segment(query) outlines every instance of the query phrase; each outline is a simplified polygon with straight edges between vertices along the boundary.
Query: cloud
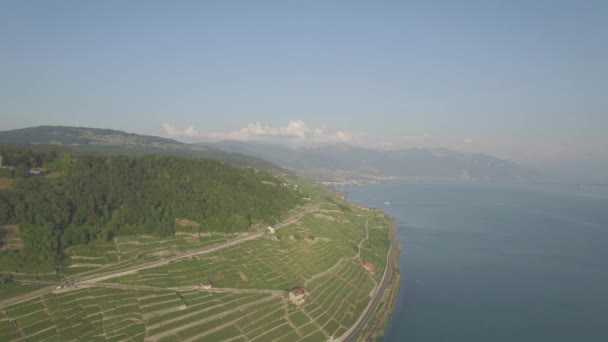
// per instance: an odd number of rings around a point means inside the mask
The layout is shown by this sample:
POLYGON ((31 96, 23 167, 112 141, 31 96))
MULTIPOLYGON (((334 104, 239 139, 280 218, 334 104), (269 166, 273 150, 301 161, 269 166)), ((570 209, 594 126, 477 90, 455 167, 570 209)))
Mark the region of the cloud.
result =
POLYGON ((315 145, 331 143, 358 143, 365 135, 341 130, 333 131, 329 131, 325 126, 319 127, 312 127, 301 120, 291 120, 284 126, 271 126, 258 121, 247 124, 246 126, 236 130, 223 132, 215 132, 201 133, 191 126, 183 130, 179 130, 167 123, 163 123, 163 128, 166 134, 171 137, 196 138, 213 141, 224 140, 259 141, 281 143, 285 143, 298 146, 307 145, 315 145))
POLYGON ((174 137, 199 137, 200 135, 199 131, 194 128, 195 127, 190 126, 187 128, 181 131, 175 128, 176 127, 167 123, 163 123, 163 128, 167 136, 174 137))
POLYGON ((475 141, 472 139, 473 138, 467 137, 463 139, 463 142, 466 144, 471 144, 475 141))

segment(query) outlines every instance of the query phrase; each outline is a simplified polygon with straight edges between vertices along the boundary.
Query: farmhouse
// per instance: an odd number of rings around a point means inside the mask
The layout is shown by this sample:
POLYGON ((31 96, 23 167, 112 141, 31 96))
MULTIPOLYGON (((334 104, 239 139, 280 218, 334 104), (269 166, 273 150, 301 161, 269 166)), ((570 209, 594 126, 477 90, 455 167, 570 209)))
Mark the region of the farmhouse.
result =
POLYGON ((375 274, 376 268, 374 264, 370 262, 365 262, 363 266, 365 270, 373 274, 375 274))
POLYGON ((299 305, 303 304, 305 300, 308 295, 308 291, 306 288, 302 287, 298 287, 289 292, 289 298, 294 304, 299 305))
POLYGON ((203 289, 208 290, 212 288, 212 284, 211 281, 208 280, 204 282, 200 284, 199 283, 199 287, 203 289))

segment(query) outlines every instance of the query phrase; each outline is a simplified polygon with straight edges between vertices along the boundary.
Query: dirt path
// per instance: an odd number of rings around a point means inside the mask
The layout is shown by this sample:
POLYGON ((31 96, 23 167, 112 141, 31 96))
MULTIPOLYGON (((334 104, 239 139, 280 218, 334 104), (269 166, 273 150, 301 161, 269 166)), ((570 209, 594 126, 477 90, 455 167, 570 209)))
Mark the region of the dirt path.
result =
POLYGON ((348 259, 346 258, 340 258, 337 263, 330 268, 322 272, 316 274, 309 278, 304 282, 304 286, 306 287, 312 281, 320 277, 324 276, 333 272, 340 266, 342 262, 343 262, 348 259))
POLYGON ((284 298, 283 301, 283 307, 285 314, 285 316, 289 326, 299 335, 299 333, 296 326, 294 324, 289 317, 289 313, 287 301, 284 298))
POLYGON ((265 233, 260 232, 225 243, 217 246, 202 250, 183 254, 137 267, 135 267, 125 271, 120 271, 106 275, 83 280, 80 281, 76 284, 90 284, 118 277, 135 273, 139 271, 166 265, 176 260, 192 257, 193 256, 207 254, 223 249, 237 245, 241 243, 261 237, 265 233))
POLYGON ((274 226, 275 230, 286 226, 296 222, 301 218, 307 214, 310 213, 315 212, 320 210, 318 205, 316 206, 310 206, 303 211, 290 217, 286 219, 282 222, 274 226))
POLYGON ((67 267, 69 268, 73 268, 90 267, 94 267, 99 268, 105 265, 97 263, 75 263, 67 267))
POLYGON ((354 257, 350 258, 343 257, 339 259, 337 263, 330 268, 320 273, 314 275, 305 281, 304 286, 306 286, 312 281, 318 278, 333 272, 338 268, 343 261, 350 259, 358 259, 361 261, 360 255, 362 246, 365 241, 369 239, 369 232, 368 228, 369 218, 370 215, 368 215, 366 222, 364 226, 366 231, 366 237, 359 242, 358 249, 358 253, 354 257))
POLYGON ((387 256, 385 270, 380 284, 374 289, 372 298, 363 312, 354 325, 349 328, 343 335, 339 337, 339 341, 355 341, 360 335, 371 318, 375 310, 378 306, 385 292, 388 285, 394 277, 395 271, 395 264, 392 262, 396 257, 395 251, 399 248, 397 244, 396 231, 395 223, 390 225, 389 232, 391 244, 387 256))
MULTIPOLYGON (((93 284, 102 281, 134 273, 141 270, 165 265, 173 261, 197 255, 207 254, 236 245, 244 242, 262 237, 266 232, 259 232, 229 241, 221 244, 195 251, 175 256, 168 259, 122 268, 122 270, 112 271, 107 274, 101 275, 92 275, 78 279, 75 285, 93 284)), ((54 291, 59 282, 50 286, 30 292, 26 294, 17 296, 0 301, 0 309, 39 297, 47 293, 54 291)), ((300 212, 289 217, 279 224, 275 225, 275 229, 281 228, 287 225, 294 223, 307 214, 319 210, 319 206, 311 206, 303 208, 300 212)))
MULTIPOLYGON (((196 291, 222 293, 264 294, 268 296, 206 318, 202 320, 182 325, 166 331, 159 332, 155 335, 145 337, 145 341, 157 341, 179 333, 200 324, 207 323, 227 315, 233 314, 249 307, 253 307, 281 297, 286 311, 287 303, 284 291, 276 290, 225 288, 214 288, 205 290, 196 286, 172 287, 157 287, 141 285, 126 285, 101 282, 145 270, 165 265, 178 260, 194 256, 207 254, 238 245, 248 241, 260 238, 267 232, 260 232, 251 234, 223 243, 160 260, 153 261, 143 264, 126 267, 103 274, 92 275, 78 279, 75 283, 78 287, 70 287, 59 290, 55 292, 67 292, 84 288, 99 287, 128 290, 196 291)), ((336 339, 342 341, 351 341, 358 338, 378 306, 394 274, 394 266, 393 259, 396 248, 395 227, 390 227, 391 243, 387 256, 387 261, 382 279, 379 283, 372 279, 376 285, 370 294, 372 298, 363 312, 354 325, 349 328, 344 334, 336 339)), ((356 260, 363 264, 361 254, 363 246, 370 237, 369 225, 371 218, 371 213, 367 218, 364 225, 365 235, 358 244, 357 252, 354 256, 341 258, 330 268, 314 275, 305 281, 304 285, 308 286, 311 281, 335 272, 345 261, 356 260)), ((51 286, 28 293, 28 294, 0 301, 0 308, 29 300, 55 290, 56 283, 51 286)), ((283 228, 299 220, 306 215, 320 209, 312 206, 306 208, 273 227, 276 229, 283 228)), ((211 334, 234 324, 232 321, 216 326, 209 330, 191 337, 183 341, 191 341, 200 340, 211 334)), ((323 326, 324 322, 315 320, 304 310, 300 310, 319 330, 327 334, 323 326)), ((297 332, 301 333, 288 318, 286 323, 297 332)), ((238 276, 246 282, 246 275, 242 273, 238 276)), ((187 315, 178 319, 186 319, 187 315)), ((174 307, 167 310, 176 310, 174 307)))
MULTIPOLYGON (((366 235, 366 237, 359 243, 357 256, 352 259, 358 259, 361 263, 362 266, 364 264, 364 260, 361 259, 361 251, 362 247, 365 242, 365 241, 369 240, 369 235, 370 237, 369 230, 369 222, 371 214, 370 213, 367 217, 365 225, 366 235)), ((368 274, 369 278, 371 279, 374 284, 374 289, 376 289, 378 285, 378 283, 375 279, 371 274, 368 274)))
POLYGON ((364 226, 366 233, 366 237, 360 241, 359 245, 358 246, 358 250, 357 255, 352 259, 359 259, 363 264, 363 260, 361 260, 361 250, 363 245, 369 238, 369 229, 368 227, 371 214, 368 214, 364 226))
MULTIPOLYGON (((208 254, 216 251, 237 245, 247 241, 253 240, 259 238, 265 234, 265 232, 261 232, 227 242, 223 244, 202 250, 188 253, 176 256, 131 269, 126 271, 118 272, 90 279, 83 280, 77 283, 79 284, 92 283, 103 281, 121 276, 135 273, 141 270, 153 268, 160 266, 166 265, 173 261, 198 255, 208 254)), ((318 207, 313 207, 309 209, 292 216, 274 227, 278 229, 295 222, 308 213, 318 210, 318 207)))
MULTIPOLYGON (((328 333, 318 321, 310 316, 306 310, 301 309, 300 312, 304 314, 313 324, 317 326, 318 330, 322 332, 327 335, 329 335, 328 333)), ((314 334, 316 332, 312 332, 308 335, 310 335, 314 334)), ((309 336, 307 335, 303 337, 309 336)))

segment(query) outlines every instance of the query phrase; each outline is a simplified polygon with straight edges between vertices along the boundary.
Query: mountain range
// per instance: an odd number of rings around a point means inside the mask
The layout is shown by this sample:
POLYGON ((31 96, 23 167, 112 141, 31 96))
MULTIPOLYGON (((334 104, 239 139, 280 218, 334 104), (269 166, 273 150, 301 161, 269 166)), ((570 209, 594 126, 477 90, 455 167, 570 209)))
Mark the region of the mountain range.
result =
POLYGON ((353 146, 345 144, 339 144, 310 148, 293 148, 280 145, 256 142, 222 141, 210 144, 206 143, 197 145, 224 150, 225 152, 240 153, 264 159, 283 167, 297 171, 306 176, 328 181, 346 182, 371 181, 390 179, 437 179, 471 181, 495 181, 504 182, 533 180, 537 177, 536 173, 516 163, 500 159, 484 154, 471 154, 445 149, 425 149, 379 150, 353 146))
POLYGON ((258 142, 228 141, 191 144, 161 137, 135 134, 117 130, 79 127, 51 126, 40 126, 0 132, 0 144, 25 145, 56 145, 78 151, 105 154, 143 155, 152 154, 203 157, 222 161, 233 166, 280 170, 284 168, 295 171, 305 176, 329 182, 345 183, 378 181, 390 179, 422 179, 505 182, 534 180, 538 177, 536 173, 516 163, 500 159, 484 154, 473 154, 444 149, 422 149, 382 150, 339 144, 316 147, 306 147, 294 148, 282 145, 258 142))

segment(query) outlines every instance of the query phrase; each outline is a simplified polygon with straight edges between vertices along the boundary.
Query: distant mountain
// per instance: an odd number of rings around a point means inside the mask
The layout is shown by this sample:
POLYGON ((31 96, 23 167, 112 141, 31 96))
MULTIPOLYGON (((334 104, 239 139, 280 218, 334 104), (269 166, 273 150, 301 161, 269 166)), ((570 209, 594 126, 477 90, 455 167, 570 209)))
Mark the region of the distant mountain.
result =
POLYGON ((198 144, 202 146, 220 149, 229 152, 241 153, 265 159, 286 168, 296 170, 304 175, 329 181, 376 180, 391 178, 412 179, 450 179, 468 181, 523 181, 536 179, 535 173, 515 163, 482 154, 470 154, 444 149, 377 150, 341 144, 312 148, 295 148, 265 143, 230 141, 223 141, 211 144, 198 144))
POLYGON ((0 131, 0 144, 23 145, 54 145, 63 146, 78 151, 106 154, 139 155, 154 154, 180 156, 203 157, 218 160, 234 166, 249 167, 260 169, 273 169, 278 167, 273 164, 261 159, 237 153, 228 153, 213 147, 197 146, 161 137, 134 134, 116 130, 79 127, 50 126, 40 126, 6 131, 0 131))

